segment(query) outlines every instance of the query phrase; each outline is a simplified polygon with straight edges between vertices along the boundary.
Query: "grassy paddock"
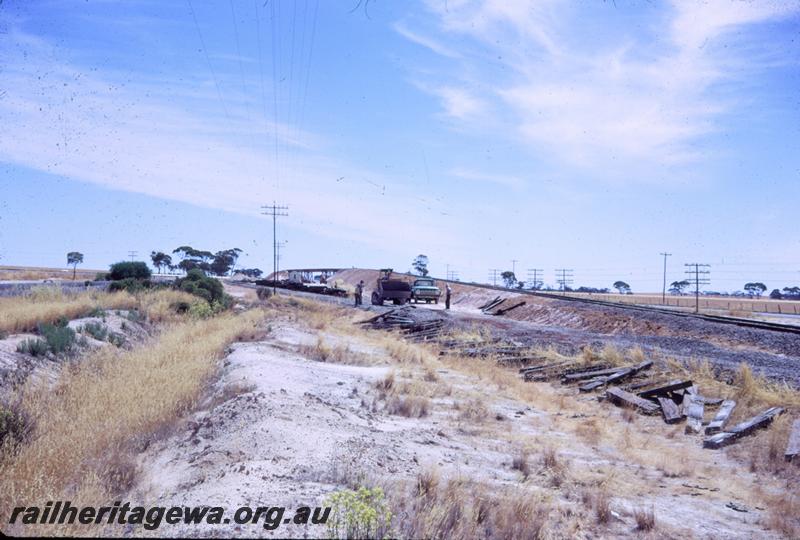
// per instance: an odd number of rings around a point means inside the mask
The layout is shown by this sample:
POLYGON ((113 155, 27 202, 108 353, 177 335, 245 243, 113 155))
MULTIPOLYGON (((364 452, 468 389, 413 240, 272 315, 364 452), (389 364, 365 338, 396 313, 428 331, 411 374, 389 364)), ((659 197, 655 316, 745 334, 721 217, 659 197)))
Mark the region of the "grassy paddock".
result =
POLYGON ((73 319, 85 316, 97 309, 120 310, 138 309, 152 322, 162 322, 176 320, 174 306, 177 302, 195 303, 202 300, 185 292, 168 289, 162 289, 144 292, 135 296, 125 291, 111 293, 91 291, 74 294, 65 294, 57 287, 43 287, 34 290, 28 295, 0 299, 0 332, 15 333, 33 331, 39 323, 53 323, 60 318, 73 319))
MULTIPOLYGON (((149 345, 133 351, 122 352, 109 347, 63 373, 54 390, 42 387, 27 387, 22 396, 22 408, 31 420, 33 429, 26 441, 16 445, 6 445, 0 456, 0 519, 7 521, 10 509, 17 505, 43 504, 44 501, 62 499, 82 504, 105 504, 130 487, 135 475, 134 456, 148 440, 173 424, 175 419, 194 406, 217 368, 217 361, 226 346, 254 328, 264 317, 263 311, 252 311, 237 315, 225 315, 210 319, 178 324, 164 331, 149 345)), ((40 532, 55 533, 52 529, 40 532)))

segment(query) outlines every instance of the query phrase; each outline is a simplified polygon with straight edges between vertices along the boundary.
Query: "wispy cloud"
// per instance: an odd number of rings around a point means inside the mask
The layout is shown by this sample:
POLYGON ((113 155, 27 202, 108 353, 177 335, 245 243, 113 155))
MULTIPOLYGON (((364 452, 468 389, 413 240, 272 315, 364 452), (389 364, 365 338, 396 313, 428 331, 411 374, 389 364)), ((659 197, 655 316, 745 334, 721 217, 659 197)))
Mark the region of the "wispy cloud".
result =
POLYGON ((462 56, 459 53, 452 49, 429 37, 424 36, 410 30, 403 24, 398 22, 393 25, 394 30, 403 37, 416 44, 426 48, 439 55, 451 58, 458 58, 462 56))
MULTIPOLYGON (((619 37, 604 32, 600 38, 581 34, 581 8, 556 0, 532 3, 526 0, 463 0, 444 3, 431 0, 427 5, 436 18, 441 40, 467 38, 482 46, 487 58, 499 59, 508 72, 503 77, 488 69, 484 57, 473 63, 461 58, 455 76, 440 72, 427 86, 437 89, 445 114, 465 122, 472 120, 480 102, 482 108, 497 107, 505 121, 505 134, 512 134, 533 150, 588 169, 609 168, 615 172, 641 170, 654 166, 678 166, 698 161, 702 155, 696 143, 718 130, 721 119, 737 105, 735 96, 714 93, 718 84, 737 80, 748 66, 746 61, 714 45, 726 34, 749 25, 797 14, 800 4, 779 1, 747 2, 735 0, 711 0, 703 2, 676 2, 649 16, 652 27, 622 33, 619 37), (482 79, 481 93, 475 93, 475 79, 482 79)), ((469 124, 478 132, 487 126, 479 121, 469 124)), ((495 130, 491 136, 505 136, 495 130)))
MULTIPOLYGON (((425 238, 434 224, 433 211, 412 220, 407 214, 420 205, 417 195, 392 178, 327 155, 313 144, 321 139, 247 114, 253 110, 246 101, 232 99, 229 92, 226 115, 209 80, 204 87, 192 78, 170 82, 170 100, 160 100, 161 81, 147 82, 142 76, 137 84, 123 84, 114 71, 91 70, 55 60, 47 54, 47 42, 22 34, 9 37, 25 44, 26 56, 5 63, 2 84, 8 91, 0 100, 0 160, 106 187, 248 215, 259 215, 261 204, 276 199, 291 206, 293 226, 321 236, 381 247, 413 237, 425 238), (274 156, 274 132, 278 132, 278 161, 274 156), (364 189, 368 184, 385 186, 382 190, 364 189), (401 229, 392 222, 406 222, 401 229), (344 175, 348 182, 336 182, 344 175), (185 106, 173 105, 177 99, 185 106)), ((458 243, 447 228, 437 224, 437 237, 430 242, 458 243)), ((435 199, 424 201, 431 210, 440 210, 435 199)), ((227 85, 234 88, 239 81, 235 79, 227 85)))
POLYGON ((482 115, 486 110, 486 103, 481 99, 471 90, 463 86, 433 85, 421 82, 416 82, 417 87, 432 95, 436 96, 440 101, 444 115, 453 119, 462 120, 474 119, 482 115))

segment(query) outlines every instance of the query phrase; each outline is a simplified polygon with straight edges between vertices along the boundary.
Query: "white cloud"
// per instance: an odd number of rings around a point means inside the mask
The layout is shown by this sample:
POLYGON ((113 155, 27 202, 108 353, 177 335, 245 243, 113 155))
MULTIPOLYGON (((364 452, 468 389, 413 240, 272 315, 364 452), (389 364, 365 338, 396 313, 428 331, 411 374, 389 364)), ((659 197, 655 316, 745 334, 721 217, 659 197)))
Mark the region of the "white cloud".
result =
MULTIPOLYGON (((314 234, 381 247, 413 237, 425 238, 435 224, 438 232, 433 242, 459 244, 446 227, 434 222, 433 212, 410 216, 421 205, 415 194, 391 178, 327 156, 314 146, 320 138, 281 125, 277 126, 279 151, 279 182, 275 178, 273 125, 247 113, 253 109, 228 95, 228 115, 223 114, 212 84, 198 91, 198 80, 171 81, 170 102, 160 99, 161 81, 120 84, 114 72, 98 72, 56 61, 47 55, 47 44, 29 36, 11 36, 26 47, 27 57, 5 63, 2 83, 7 92, 0 100, 0 160, 102 186, 248 215, 259 215, 261 205, 277 200, 291 207, 291 225, 314 234), (372 188, 376 184, 387 186, 380 190, 372 188)), ((439 210, 436 200, 424 201, 431 210, 439 210)))
POLYGON ((393 24, 393 27, 396 32, 410 41, 426 48, 439 55, 451 58, 459 58, 460 54, 437 41, 431 38, 421 35, 410 30, 404 25, 400 23, 393 24))
POLYGON ((483 55, 460 59, 455 76, 433 75, 427 86, 437 88, 445 113, 465 123, 464 128, 496 137, 516 133, 520 140, 534 150, 572 164, 645 178, 640 172, 654 166, 673 166, 696 162, 701 156, 697 143, 718 129, 722 116, 738 104, 730 97, 723 98, 714 92, 718 83, 735 81, 747 62, 711 45, 724 34, 735 29, 797 13, 800 4, 767 0, 761 3, 738 0, 676 1, 653 19, 647 20, 635 36, 627 30, 614 42, 614 35, 593 40, 591 31, 584 36, 581 9, 557 0, 532 3, 526 0, 462 0, 445 4, 430 0, 427 7, 436 15, 444 44, 447 38, 469 38, 482 47, 483 55), (476 118, 477 101, 482 109, 497 107, 507 129, 500 133, 483 118, 476 118), (503 76, 491 65, 498 58, 509 73, 503 76), (652 42, 651 30, 661 39, 652 42))
POLYGON ((445 115, 458 120, 465 120, 476 117, 485 111, 486 107, 484 102, 478 98, 469 90, 463 87, 451 86, 432 86, 425 84, 418 84, 419 87, 436 96, 440 99, 445 115))

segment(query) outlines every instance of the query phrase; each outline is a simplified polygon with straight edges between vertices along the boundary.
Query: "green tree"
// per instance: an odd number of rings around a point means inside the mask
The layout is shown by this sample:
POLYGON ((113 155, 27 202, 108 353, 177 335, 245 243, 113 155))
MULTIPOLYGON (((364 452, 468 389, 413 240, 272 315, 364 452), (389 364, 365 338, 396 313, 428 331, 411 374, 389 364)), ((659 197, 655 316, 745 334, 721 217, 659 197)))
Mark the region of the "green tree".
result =
POLYGON ((199 269, 194 268, 188 271, 186 277, 176 280, 174 286, 176 288, 203 298, 210 304, 215 302, 224 303, 224 292, 222 283, 218 280, 212 277, 208 277, 199 269))
POLYGON ((73 265, 73 281, 76 277, 76 265, 83 263, 84 256, 82 253, 74 251, 76 252, 69 252, 67 255, 67 259, 68 265, 73 265))
POLYGON ((744 290, 748 292, 749 294, 758 296, 759 297, 767 290, 767 286, 760 282, 749 282, 744 285, 744 290))
POLYGON ((129 279, 145 280, 151 278, 151 271, 145 262, 139 261, 122 261, 111 265, 108 275, 108 279, 114 281, 129 279))
POLYGON ((675 294, 682 295, 685 291, 690 285, 689 281, 685 280, 675 281, 671 283, 669 289, 670 293, 675 294))
POLYGON ((162 268, 167 267, 167 268, 171 267, 172 263, 172 259, 170 255, 164 253, 159 251, 151 251, 151 259, 153 263, 154 267, 158 268, 158 273, 161 273, 162 268))
POLYGON ((512 288, 517 281, 514 272, 510 271, 505 271, 501 273, 501 277, 505 284, 506 288, 512 288))
POLYGON ((429 272, 427 267, 429 262, 428 258, 425 254, 421 254, 416 257, 412 263, 413 267, 419 275, 423 276, 427 276, 429 272))
POLYGON ((252 278, 256 278, 260 277, 263 273, 260 269, 256 268, 251 268, 249 269, 241 269, 237 271, 240 273, 248 277, 252 278))
POLYGON ((183 245, 173 250, 173 253, 181 256, 181 262, 176 266, 185 272, 196 268, 206 272, 211 272, 211 262, 214 258, 214 254, 208 251, 198 250, 187 245, 183 245))
POLYGON ((235 248, 217 252, 214 256, 209 266, 210 271, 218 276, 223 276, 228 274, 233 268, 242 250, 238 248, 235 248))
POLYGON ((616 281, 612 286, 621 294, 627 294, 631 292, 631 288, 630 287, 626 282, 620 281, 616 281))

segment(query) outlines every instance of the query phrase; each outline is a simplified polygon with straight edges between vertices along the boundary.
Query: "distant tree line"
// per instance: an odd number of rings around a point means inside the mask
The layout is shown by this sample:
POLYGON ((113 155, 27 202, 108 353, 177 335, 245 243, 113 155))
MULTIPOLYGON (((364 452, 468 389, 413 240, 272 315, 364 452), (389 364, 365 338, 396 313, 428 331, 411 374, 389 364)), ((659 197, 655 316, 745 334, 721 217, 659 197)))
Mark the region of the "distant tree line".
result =
MULTIPOLYGON (((182 271, 188 274, 190 270, 197 269, 209 275, 222 276, 231 275, 234 271, 235 265, 242 250, 238 248, 227 249, 214 253, 184 245, 173 250, 172 254, 180 257, 179 263, 174 264, 172 255, 157 251, 151 252, 151 261, 160 274, 164 268, 173 271, 182 271)), ((250 277, 256 278, 264 274, 259 268, 250 268, 248 269, 240 269, 236 271, 250 277)))

